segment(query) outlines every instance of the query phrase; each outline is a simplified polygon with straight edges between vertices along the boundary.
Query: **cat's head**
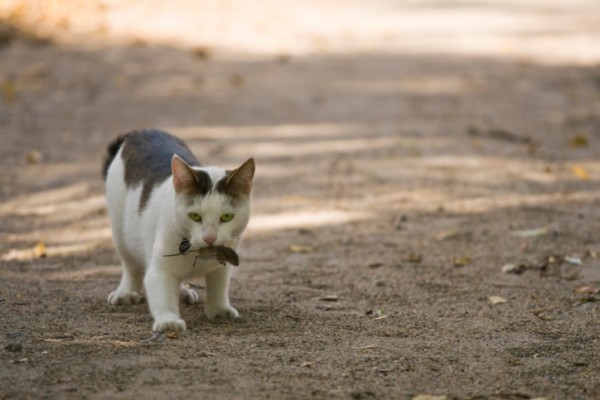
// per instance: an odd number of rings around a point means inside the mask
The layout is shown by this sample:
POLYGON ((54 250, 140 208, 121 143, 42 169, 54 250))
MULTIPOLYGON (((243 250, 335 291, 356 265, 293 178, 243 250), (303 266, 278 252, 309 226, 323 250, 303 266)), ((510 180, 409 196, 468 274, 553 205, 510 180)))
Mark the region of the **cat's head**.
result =
POLYGON ((212 245, 219 246, 235 247, 248 223, 250 215, 250 201, 255 169, 255 164, 252 158, 243 163, 239 168, 227 171, 217 167, 191 167, 176 154, 172 159, 171 167, 175 194, 175 216, 177 229, 190 241, 192 250, 212 245))

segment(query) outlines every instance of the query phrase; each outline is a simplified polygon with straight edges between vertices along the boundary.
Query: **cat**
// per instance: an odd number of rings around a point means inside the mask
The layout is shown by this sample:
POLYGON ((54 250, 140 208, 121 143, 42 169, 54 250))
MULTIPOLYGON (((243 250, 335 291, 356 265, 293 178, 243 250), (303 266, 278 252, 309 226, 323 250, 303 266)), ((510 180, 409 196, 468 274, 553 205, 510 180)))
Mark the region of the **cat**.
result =
POLYGON ((209 246, 225 246, 235 250, 249 221, 251 195, 255 170, 254 158, 250 158, 235 170, 226 170, 216 167, 203 167, 185 143, 171 134, 157 130, 134 131, 118 137, 109 145, 103 167, 108 209, 113 235, 113 242, 122 262, 122 275, 119 287, 107 296, 110 305, 127 305, 141 303, 143 287, 154 322, 152 328, 153 332, 186 331, 186 324, 179 314, 179 300, 192 304, 198 302, 200 296, 192 289, 183 284, 183 280, 204 275, 206 283, 205 313, 208 319, 219 317, 238 318, 238 311, 230 305, 228 291, 232 266, 215 260, 198 258, 196 251, 209 246))

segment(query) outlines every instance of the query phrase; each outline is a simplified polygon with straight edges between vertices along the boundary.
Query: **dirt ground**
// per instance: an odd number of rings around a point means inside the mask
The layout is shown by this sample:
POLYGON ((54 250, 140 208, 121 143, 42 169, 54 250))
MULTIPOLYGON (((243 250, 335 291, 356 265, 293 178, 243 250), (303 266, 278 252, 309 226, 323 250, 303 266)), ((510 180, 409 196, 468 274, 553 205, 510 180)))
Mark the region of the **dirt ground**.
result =
POLYGON ((6 0, 0 12, 0 399, 444 399, 595 399, 600 397, 600 160, 600 10, 593 1, 549 2, 532 0, 499 2, 373 1, 182 1, 176 9, 161 1, 104 1, 80 10, 67 0, 39 2, 49 8, 26 7, 32 2, 6 0), (108 307, 106 297, 119 281, 120 267, 111 240, 99 167, 107 144, 115 135, 140 127, 162 128, 185 139, 203 163, 231 167, 254 155, 257 165, 252 219, 240 251, 241 263, 232 281, 231 298, 242 317, 234 321, 207 321, 201 305, 181 305, 188 332, 149 343, 151 319, 146 305, 108 307))

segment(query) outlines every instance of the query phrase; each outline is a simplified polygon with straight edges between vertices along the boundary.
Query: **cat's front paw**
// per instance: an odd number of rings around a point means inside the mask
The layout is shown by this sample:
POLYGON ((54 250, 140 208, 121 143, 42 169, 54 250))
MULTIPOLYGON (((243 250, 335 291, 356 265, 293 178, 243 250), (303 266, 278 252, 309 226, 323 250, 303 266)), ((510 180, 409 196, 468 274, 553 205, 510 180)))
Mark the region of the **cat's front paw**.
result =
POLYGON ((154 322, 152 330, 155 332, 163 333, 166 332, 184 332, 186 329, 186 324, 183 319, 170 316, 166 317, 157 318, 154 322))
POLYGON ((214 319, 218 317, 229 318, 238 318, 239 314, 237 310, 233 307, 227 304, 225 305, 213 306, 209 306, 205 307, 205 313, 208 319, 214 319))
POLYGON ((127 305, 138 304, 143 300, 143 296, 139 292, 123 291, 116 290, 109 294, 107 300, 108 304, 113 305, 127 305))

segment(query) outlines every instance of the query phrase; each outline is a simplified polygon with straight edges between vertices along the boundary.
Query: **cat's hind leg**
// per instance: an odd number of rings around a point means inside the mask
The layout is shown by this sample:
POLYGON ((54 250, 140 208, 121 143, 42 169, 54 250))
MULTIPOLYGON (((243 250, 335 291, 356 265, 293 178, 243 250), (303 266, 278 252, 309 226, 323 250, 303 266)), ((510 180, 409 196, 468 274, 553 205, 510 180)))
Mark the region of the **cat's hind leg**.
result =
POLYGON ((137 265, 130 259, 128 263, 122 256, 122 267, 123 271, 120 283, 117 289, 109 294, 107 301, 112 305, 131 305, 140 303, 143 299, 141 292, 143 284, 143 277, 144 273, 143 268, 137 265))
POLYGON ((194 304, 198 302, 199 300, 199 296, 197 292, 193 289, 185 284, 181 284, 180 289, 180 301, 183 303, 190 304, 194 304))

